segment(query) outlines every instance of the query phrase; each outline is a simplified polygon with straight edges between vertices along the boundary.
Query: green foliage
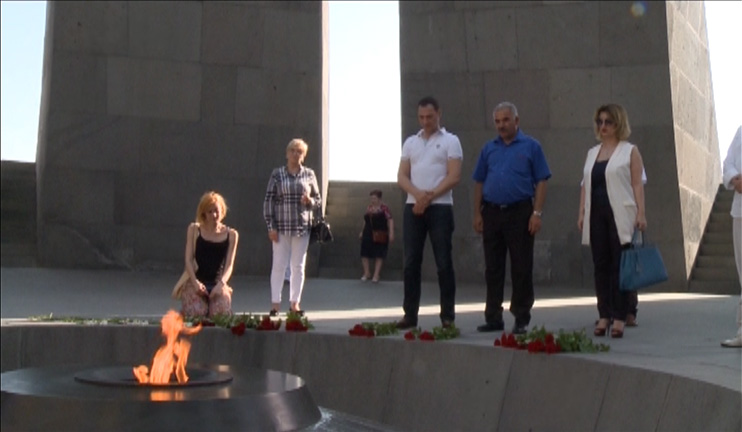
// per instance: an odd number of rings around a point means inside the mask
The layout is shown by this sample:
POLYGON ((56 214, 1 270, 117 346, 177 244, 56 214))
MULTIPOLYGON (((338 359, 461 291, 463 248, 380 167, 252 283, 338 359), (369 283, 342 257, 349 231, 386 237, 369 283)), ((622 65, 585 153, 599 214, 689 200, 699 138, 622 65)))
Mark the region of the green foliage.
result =
POLYGON ((395 335, 399 332, 396 326, 396 322, 381 323, 375 322, 364 322, 360 324, 367 330, 372 330, 376 336, 382 336, 395 335))
POLYGON ((155 320, 137 319, 117 317, 107 318, 90 318, 75 316, 68 316, 54 317, 52 313, 48 315, 30 316, 28 321, 37 322, 54 322, 67 323, 81 325, 158 325, 160 324, 159 320, 155 320))
POLYGON ((433 328, 432 333, 435 340, 443 340, 452 339, 456 338, 460 336, 460 331, 454 324, 450 324, 450 326, 448 327, 437 326, 433 328))
POLYGON ((587 353, 606 352, 610 350, 610 346, 602 343, 596 344, 586 334, 585 328, 580 331, 570 332, 559 331, 557 341, 563 352, 583 352, 587 353))

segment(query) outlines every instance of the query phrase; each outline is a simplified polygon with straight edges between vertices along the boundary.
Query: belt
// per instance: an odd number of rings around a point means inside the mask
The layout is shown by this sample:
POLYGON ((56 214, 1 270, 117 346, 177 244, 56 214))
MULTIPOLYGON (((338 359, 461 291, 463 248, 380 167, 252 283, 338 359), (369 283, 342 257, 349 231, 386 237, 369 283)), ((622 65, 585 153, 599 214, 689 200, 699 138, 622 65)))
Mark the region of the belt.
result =
POLYGON ((529 199, 524 200, 506 204, 501 204, 493 203, 485 201, 482 202, 482 206, 485 207, 497 209, 503 211, 507 210, 511 210, 522 207, 526 205, 532 205, 532 201, 533 200, 529 199))

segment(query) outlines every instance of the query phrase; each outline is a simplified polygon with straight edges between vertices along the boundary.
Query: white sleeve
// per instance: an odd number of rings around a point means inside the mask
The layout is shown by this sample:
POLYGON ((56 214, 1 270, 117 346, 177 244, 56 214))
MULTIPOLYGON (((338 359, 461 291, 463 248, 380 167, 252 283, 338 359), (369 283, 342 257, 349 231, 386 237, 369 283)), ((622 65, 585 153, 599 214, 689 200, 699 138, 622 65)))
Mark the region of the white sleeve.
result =
POLYGON ((458 137, 454 135, 451 136, 451 141, 448 147, 448 159, 463 159, 463 152, 462 147, 460 141, 458 137))
POLYGON ((737 128, 737 131, 728 149, 727 155, 723 163, 723 184, 728 189, 733 189, 730 184, 731 179, 736 176, 739 175, 742 170, 742 126, 737 128))

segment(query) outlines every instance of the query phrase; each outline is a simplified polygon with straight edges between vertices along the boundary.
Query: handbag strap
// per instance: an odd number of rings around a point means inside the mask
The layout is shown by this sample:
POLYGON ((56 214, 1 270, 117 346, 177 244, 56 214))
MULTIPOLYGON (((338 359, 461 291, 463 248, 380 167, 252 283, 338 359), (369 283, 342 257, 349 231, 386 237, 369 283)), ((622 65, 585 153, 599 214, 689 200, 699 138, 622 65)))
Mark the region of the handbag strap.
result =
POLYGON ((633 234, 631 243, 632 247, 638 246, 643 247, 647 242, 647 236, 645 231, 640 231, 642 230, 635 229, 633 234))
POLYGON ((371 228, 372 231, 374 231, 373 220, 373 212, 368 212, 367 210, 367 212, 369 216, 369 221, 371 228))

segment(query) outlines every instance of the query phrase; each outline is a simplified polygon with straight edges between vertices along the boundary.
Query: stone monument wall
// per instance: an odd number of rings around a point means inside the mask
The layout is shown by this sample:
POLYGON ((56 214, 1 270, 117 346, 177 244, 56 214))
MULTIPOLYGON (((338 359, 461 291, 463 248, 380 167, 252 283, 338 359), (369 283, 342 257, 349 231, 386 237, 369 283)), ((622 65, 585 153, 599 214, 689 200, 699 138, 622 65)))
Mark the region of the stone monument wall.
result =
MULTIPOLYGON (((534 279, 541 284, 593 285, 590 249, 580 246, 581 234, 576 225, 583 165, 588 148, 596 144, 592 123, 594 110, 603 103, 616 102, 627 108, 633 132, 630 139, 642 152, 649 181, 645 188, 650 239, 659 245, 671 278, 657 289, 680 290, 687 288, 687 279, 720 177, 718 146, 713 130, 714 111, 709 80, 709 65, 702 4, 695 2, 643 2, 645 9, 637 9, 634 2, 578 2, 530 1, 508 2, 443 1, 437 2, 400 2, 402 115, 403 135, 417 132, 416 102, 427 94, 438 97, 442 110, 442 125, 460 137, 464 151, 463 179, 454 191, 456 226, 454 252, 457 280, 483 282, 484 263, 480 237, 472 228, 473 169, 483 144, 496 135, 491 111, 498 102, 509 100, 518 106, 521 129, 541 141, 554 176, 549 180, 542 230, 536 238, 534 279), (698 173, 686 168, 697 165, 698 173)), ((427 275, 435 275, 433 259, 426 260, 427 275)))
POLYGON ((326 191, 327 181, 327 63, 326 4, 319 2, 150 2, 122 1, 114 2, 48 2, 37 169, 38 183, 38 246, 42 266, 145 268, 182 267, 187 223, 193 221, 198 200, 205 191, 216 190, 224 195, 230 209, 224 222, 241 231, 240 250, 236 258, 236 271, 267 274, 272 256, 262 216, 262 202, 271 169, 285 164, 285 147, 293 137, 302 137, 310 144, 306 165, 315 169, 326 191))
MULTIPOLYGON (((39 261, 44 266, 144 268, 181 267, 186 225, 193 219, 198 197, 211 188, 224 194, 231 209, 225 221, 242 233, 236 272, 268 275, 271 253, 261 215, 262 201, 270 169, 283 164, 285 146, 292 137, 305 137, 310 146, 306 164, 318 172, 326 196, 328 180, 328 101, 327 4, 322 2, 48 2, 37 168, 39 261)), ((481 146, 495 135, 490 112, 499 101, 508 100, 518 105, 522 130, 541 141, 554 176, 549 180, 543 230, 536 239, 535 278, 538 283, 592 286, 591 256, 576 226, 582 168, 587 150, 596 143, 592 127, 592 113, 601 103, 616 102, 627 107, 633 131, 630 141, 640 146, 647 172, 646 196, 650 238, 660 246, 671 280, 657 289, 684 290, 720 178, 720 173, 703 6, 701 2, 506 1, 491 2, 468 1, 402 2, 399 7, 403 138, 417 131, 416 102, 425 95, 435 95, 442 104, 444 127, 460 136, 465 154, 462 183, 454 189, 456 226, 454 253, 458 281, 483 283, 484 265, 480 238, 472 229, 472 172, 481 146)), ((434 259, 428 245, 423 275, 435 279, 434 259)), ((319 249, 310 248, 310 274, 316 273, 319 249)))

